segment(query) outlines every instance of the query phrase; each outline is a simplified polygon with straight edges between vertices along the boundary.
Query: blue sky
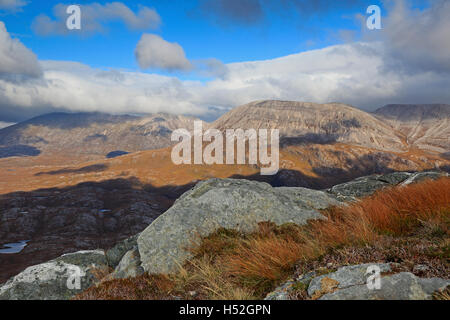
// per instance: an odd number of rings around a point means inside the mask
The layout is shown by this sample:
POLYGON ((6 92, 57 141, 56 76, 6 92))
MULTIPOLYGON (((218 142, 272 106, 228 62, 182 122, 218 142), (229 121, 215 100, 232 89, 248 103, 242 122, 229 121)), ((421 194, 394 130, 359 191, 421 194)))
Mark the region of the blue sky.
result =
MULTIPOLYGON (((254 23, 222 19, 213 14, 209 14, 202 9, 200 1, 166 0, 144 1, 121 1, 136 12, 141 4, 155 9, 161 17, 162 23, 157 30, 130 30, 121 22, 107 22, 108 32, 84 36, 78 34, 59 36, 41 36, 34 33, 31 28, 32 22, 38 15, 43 14, 53 17, 52 10, 55 4, 61 3, 69 5, 73 2, 55 1, 32 1, 19 12, 1 17, 9 31, 17 37, 42 60, 66 60, 83 62, 93 67, 108 67, 138 69, 133 50, 144 31, 159 34, 167 41, 180 43, 189 59, 217 58, 224 63, 270 59, 284 56, 306 50, 325 47, 342 41, 338 34, 339 30, 353 30, 358 33, 362 27, 355 17, 358 14, 364 15, 369 4, 383 5, 377 0, 361 1, 354 5, 343 5, 331 10, 321 9, 306 16, 291 9, 285 11, 280 7, 274 9, 268 5, 264 7, 267 15, 261 20, 254 23)), ((89 1, 83 1, 79 4, 92 3, 89 1)), ((111 1, 96 1, 103 4, 111 1)))
POLYGON ((450 103, 450 4, 449 0, 239 0, 204 0, 80 1, 82 31, 68 31, 65 26, 66 8, 73 2, 30 0, 0 0, 0 122, 15 122, 47 112, 60 111, 97 111, 113 113, 147 113, 164 112, 193 115, 210 120, 239 105, 256 100, 273 99, 318 102, 342 102, 370 111, 390 103, 450 103), (381 9, 382 30, 369 30, 366 26, 368 5, 378 5, 381 9))

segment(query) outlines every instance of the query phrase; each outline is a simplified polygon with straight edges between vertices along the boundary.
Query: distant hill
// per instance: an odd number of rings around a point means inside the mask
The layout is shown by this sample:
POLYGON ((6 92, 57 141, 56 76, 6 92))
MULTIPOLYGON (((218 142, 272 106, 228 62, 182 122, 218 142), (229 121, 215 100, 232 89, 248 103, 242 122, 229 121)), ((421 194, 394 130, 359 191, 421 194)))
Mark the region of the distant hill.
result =
POLYGON ((173 130, 180 128, 192 129, 194 118, 165 114, 156 114, 142 117, 126 115, 112 115, 100 113, 50 113, 4 128, 0 130, 0 147, 4 148, 2 154, 7 156, 9 148, 14 147, 9 154, 13 156, 17 155, 17 146, 33 148, 35 154, 56 152, 61 153, 70 153, 74 155, 86 154, 101 155, 105 156, 111 152, 121 150, 128 152, 164 148, 171 145, 170 137, 173 130))
POLYGON ((395 129, 403 133, 407 138, 407 143, 417 148, 446 153, 450 152, 450 105, 444 104, 415 105, 411 104, 407 105, 393 104, 378 109, 375 114, 379 119, 388 123, 395 129))

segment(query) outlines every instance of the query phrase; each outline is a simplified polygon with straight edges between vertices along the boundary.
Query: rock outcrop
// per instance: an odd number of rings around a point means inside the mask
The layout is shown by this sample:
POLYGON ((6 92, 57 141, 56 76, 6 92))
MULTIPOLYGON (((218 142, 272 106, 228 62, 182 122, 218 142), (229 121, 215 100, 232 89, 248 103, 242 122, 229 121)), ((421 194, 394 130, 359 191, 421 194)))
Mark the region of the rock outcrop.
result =
POLYGON ((289 223, 304 224, 310 219, 318 219, 323 218, 318 210, 339 203, 331 196, 324 192, 300 188, 272 188, 269 184, 245 180, 223 179, 214 179, 201 182, 194 188, 181 196, 169 210, 159 217, 146 229, 142 232, 137 241, 143 268, 149 273, 169 273, 177 270, 177 266, 181 264, 191 256, 187 249, 199 236, 203 237, 208 235, 220 228, 232 229, 244 232, 252 231, 259 222, 270 221, 279 225, 289 223))
POLYGON ((405 185, 422 181, 426 179, 437 179, 448 175, 447 173, 439 172, 420 172, 416 173, 400 172, 391 173, 382 175, 376 175, 361 177, 349 182, 337 185, 327 190, 331 194, 341 201, 353 201, 359 198, 371 195, 377 191, 386 187, 401 185, 405 185))
POLYGON ((0 300, 66 300, 85 290, 94 284, 97 279, 95 271, 107 268, 106 258, 104 252, 99 249, 94 251, 82 251, 64 255, 58 258, 45 263, 29 267, 0 287, 0 300))
POLYGON ((140 255, 137 246, 131 250, 125 253, 119 264, 111 275, 111 278, 120 279, 130 278, 135 277, 141 275, 145 272, 141 265, 140 255))
POLYGON ((355 265, 339 267, 336 271, 321 275, 312 272, 293 280, 288 281, 266 297, 266 300, 289 300, 291 292, 297 288, 305 288, 307 295, 309 299, 330 300, 427 300, 432 299, 433 294, 445 290, 450 284, 450 280, 438 278, 420 278, 409 272, 402 272, 396 273, 392 272, 391 264, 387 263, 367 264, 355 265), (380 278, 379 287, 366 285, 370 282, 369 276, 373 275, 372 270, 373 267, 377 267, 380 274, 380 278))
POLYGON ((137 234, 133 236, 122 241, 118 243, 112 248, 106 251, 106 257, 108 264, 111 268, 116 268, 119 264, 126 253, 131 250, 137 246, 137 238, 138 238, 140 234, 137 234))

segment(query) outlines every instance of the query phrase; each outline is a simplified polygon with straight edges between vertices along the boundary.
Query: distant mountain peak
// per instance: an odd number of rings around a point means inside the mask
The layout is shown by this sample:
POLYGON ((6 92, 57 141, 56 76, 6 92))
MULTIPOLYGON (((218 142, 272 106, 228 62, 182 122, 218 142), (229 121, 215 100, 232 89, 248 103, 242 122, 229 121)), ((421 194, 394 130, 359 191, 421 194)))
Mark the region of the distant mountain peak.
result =
POLYGON ((221 130, 242 128, 246 129, 250 128, 259 129, 279 129, 282 137, 289 138, 295 137, 300 141, 322 143, 338 142, 368 147, 382 150, 397 151, 405 150, 405 146, 401 140, 391 128, 370 114, 346 104, 336 103, 319 104, 308 102, 266 100, 252 102, 234 109, 217 120, 210 126, 221 130))

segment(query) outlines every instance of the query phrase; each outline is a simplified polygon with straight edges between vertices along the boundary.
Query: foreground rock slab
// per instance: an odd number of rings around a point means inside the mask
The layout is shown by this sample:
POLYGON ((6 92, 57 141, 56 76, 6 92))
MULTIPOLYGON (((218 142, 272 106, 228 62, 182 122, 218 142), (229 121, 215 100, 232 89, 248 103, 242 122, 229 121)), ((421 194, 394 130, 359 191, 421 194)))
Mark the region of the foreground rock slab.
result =
POLYGON ((367 285, 363 284, 352 286, 323 295, 319 300, 430 300, 435 292, 438 292, 443 290, 450 285, 450 281, 445 279, 437 278, 431 278, 427 279, 418 277, 411 273, 405 272, 394 274, 394 275, 383 277, 381 279, 381 285, 380 289, 369 289, 367 285))
POLYGON ((82 292, 94 284, 96 280, 95 273, 97 269, 107 268, 107 263, 104 252, 99 249, 94 251, 82 251, 64 255, 58 258, 45 263, 29 267, 22 272, 5 283, 0 289, 0 300, 66 300, 82 292), (77 285, 77 276, 79 280, 77 285))
POLYGON ((221 228, 225 228, 245 232, 251 232, 256 228, 258 223, 270 221, 278 225, 293 223, 300 225, 304 224, 310 219, 320 219, 324 217, 317 211, 339 203, 333 196, 321 191, 317 191, 303 188, 273 188, 268 184, 254 181, 230 179, 212 179, 198 184, 191 190, 180 197, 171 208, 158 218, 146 229, 142 232, 138 239, 138 248, 144 270, 150 273, 172 273, 191 256, 187 248, 200 238, 206 236, 221 228))
POLYGON ((309 285, 308 290, 308 296, 314 297, 322 294, 323 293, 327 293, 324 284, 329 283, 334 283, 337 290, 351 287, 361 285, 366 285, 368 276, 367 272, 369 267, 374 266, 378 267, 381 272, 387 272, 391 271, 390 263, 385 263, 383 264, 365 264, 349 266, 345 266, 340 268, 335 272, 329 274, 323 275, 313 278, 309 285))
POLYGON ((433 298, 433 294, 445 290, 450 284, 450 279, 434 278, 421 278, 411 273, 407 272, 393 273, 392 265, 389 263, 369 263, 367 264, 353 265, 340 267, 336 270, 318 276, 316 270, 301 276, 297 279, 291 279, 279 287, 274 291, 268 294, 265 300, 290 300, 292 291, 300 287, 307 291, 305 298, 310 299, 317 300, 429 300, 433 298), (374 274, 369 271, 375 266, 378 267, 381 275, 379 288, 370 288, 367 284, 369 277, 374 274))

